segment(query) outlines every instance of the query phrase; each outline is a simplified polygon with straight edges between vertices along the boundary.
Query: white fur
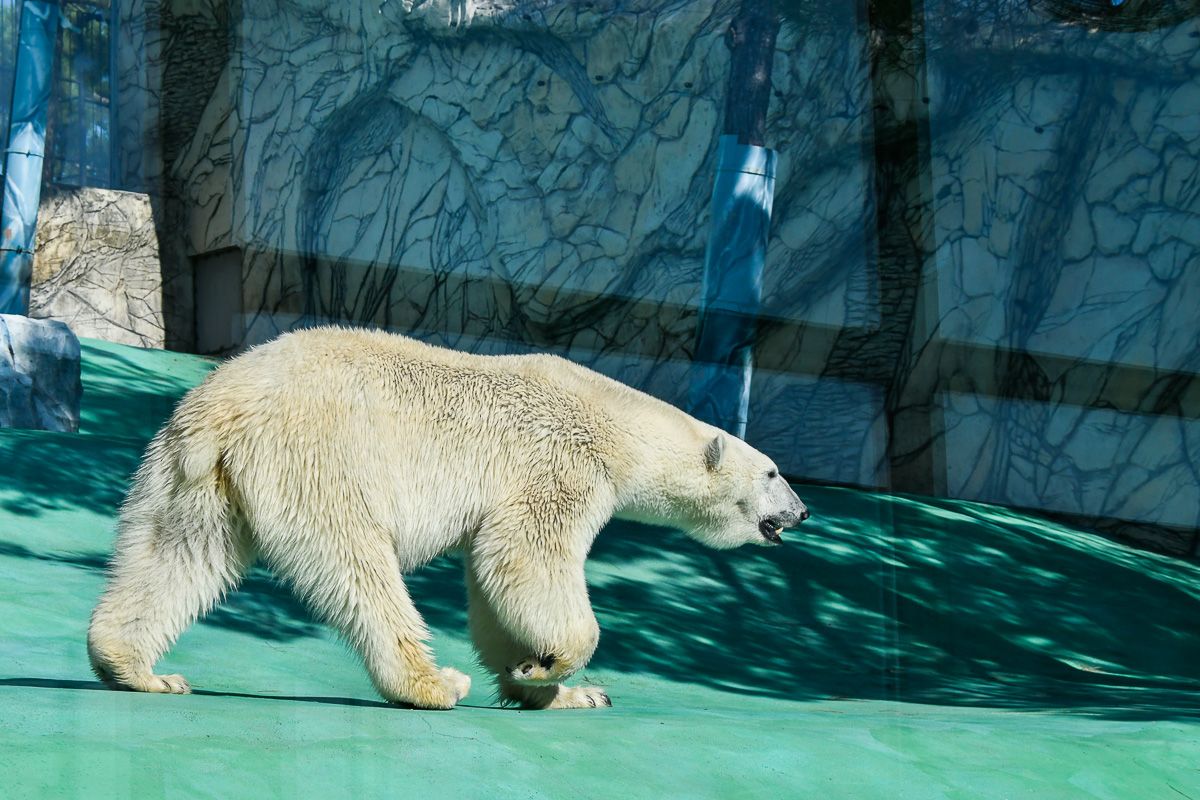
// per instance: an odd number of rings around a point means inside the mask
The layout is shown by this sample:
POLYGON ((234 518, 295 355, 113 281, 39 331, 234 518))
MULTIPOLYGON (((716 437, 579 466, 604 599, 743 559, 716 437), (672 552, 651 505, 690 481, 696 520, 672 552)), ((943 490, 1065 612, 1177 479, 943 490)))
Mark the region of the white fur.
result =
POLYGON ((291 333, 224 364, 187 395, 149 447, 121 513, 110 581, 92 617, 87 644, 94 671, 112 686, 144 691, 187 692, 182 676, 155 676, 151 667, 186 627, 236 585, 254 559, 261 556, 321 618, 335 626, 360 653, 379 693, 389 700, 430 708, 450 708, 466 694, 470 681, 458 671, 436 668, 426 643, 430 634, 408 595, 401 575, 456 547, 466 554, 470 626, 482 663, 498 677, 502 698, 534 707, 594 707, 609 700, 600 690, 560 685, 591 658, 599 635, 584 581, 584 561, 597 531, 614 515, 676 527, 717 548, 766 542, 758 526, 763 516, 793 514, 803 507, 763 454, 666 404, 566 360, 546 355, 475 357, 387 333, 326 328, 291 333))

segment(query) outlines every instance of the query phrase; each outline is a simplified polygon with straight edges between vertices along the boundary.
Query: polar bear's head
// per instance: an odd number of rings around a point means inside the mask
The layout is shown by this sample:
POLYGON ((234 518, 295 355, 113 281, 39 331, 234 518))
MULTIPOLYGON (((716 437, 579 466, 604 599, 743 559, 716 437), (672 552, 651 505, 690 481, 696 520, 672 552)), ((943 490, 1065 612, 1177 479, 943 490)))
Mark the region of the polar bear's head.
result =
POLYGON ((781 543, 782 529, 796 526, 809 516, 808 509, 781 475, 771 459, 739 439, 718 432, 704 447, 703 458, 705 477, 701 496, 691 498, 684 529, 691 537, 710 547, 726 549, 746 544, 773 545, 781 543))

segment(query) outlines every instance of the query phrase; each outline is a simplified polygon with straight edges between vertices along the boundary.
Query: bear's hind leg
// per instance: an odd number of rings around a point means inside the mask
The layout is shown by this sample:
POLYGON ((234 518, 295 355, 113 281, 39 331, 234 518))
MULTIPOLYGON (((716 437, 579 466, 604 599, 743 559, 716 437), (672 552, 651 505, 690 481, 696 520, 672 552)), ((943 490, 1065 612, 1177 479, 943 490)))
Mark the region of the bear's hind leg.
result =
POLYGON ((307 600, 317 615, 336 627, 359 654, 378 692, 388 701, 429 709, 450 709, 467 695, 471 679, 453 668, 437 668, 426 643, 431 635, 409 595, 387 536, 381 532, 345 531, 322 540, 342 542, 339 548, 309 553, 303 547, 288 552, 283 558, 269 558, 273 568, 307 600))
POLYGON ((182 675, 156 675, 153 666, 191 622, 208 611, 219 598, 238 583, 253 557, 246 535, 227 526, 223 515, 207 515, 190 505, 187 492, 171 500, 174 508, 150 510, 135 507, 124 512, 109 583, 92 615, 87 642, 89 659, 95 675, 112 688, 159 693, 186 694, 191 689, 182 675))

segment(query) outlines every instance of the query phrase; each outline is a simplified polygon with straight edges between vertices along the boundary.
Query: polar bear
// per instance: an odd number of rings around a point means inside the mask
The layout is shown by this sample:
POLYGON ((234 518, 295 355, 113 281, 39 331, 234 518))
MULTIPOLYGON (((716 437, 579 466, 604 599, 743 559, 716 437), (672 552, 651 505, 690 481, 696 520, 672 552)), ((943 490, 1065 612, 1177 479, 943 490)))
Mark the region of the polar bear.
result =
POLYGON ((779 544, 781 531, 804 520, 809 513, 768 456, 665 403, 562 358, 544 355, 477 357, 380 331, 319 328, 288 333, 223 364, 187 395, 149 446, 122 509, 108 583, 93 614, 88 634, 89 661, 98 677, 113 688, 173 693, 190 691, 182 675, 155 675, 151 668, 185 628, 235 586, 253 561, 262 558, 321 619, 336 627, 360 655, 378 692, 387 700, 433 710, 451 708, 467 694, 470 679, 452 668, 437 668, 428 647, 429 632, 406 591, 403 575, 450 550, 465 554, 469 625, 481 664, 496 676, 501 700, 531 708, 579 708, 612 705, 608 695, 593 687, 567 687, 563 681, 588 663, 600 636, 585 584, 584 562, 596 534, 613 516, 679 528, 711 548, 779 544))

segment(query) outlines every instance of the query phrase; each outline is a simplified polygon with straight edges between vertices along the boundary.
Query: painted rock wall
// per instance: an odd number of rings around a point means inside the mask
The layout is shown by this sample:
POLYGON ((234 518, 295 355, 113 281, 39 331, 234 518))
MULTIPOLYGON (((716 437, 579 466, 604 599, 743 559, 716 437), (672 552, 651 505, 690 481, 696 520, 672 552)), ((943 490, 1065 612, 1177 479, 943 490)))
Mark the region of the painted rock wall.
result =
MULTIPOLYGON (((465 31, 435 13, 385 6, 382 13, 346 12, 315 3, 281 25, 276 4, 246 2, 231 65, 214 92, 194 140, 172 168, 184 185, 188 249, 200 253, 236 246, 243 254, 245 341, 262 341, 299 322, 343 320, 386 326, 457 346, 489 350, 551 349, 562 352, 675 401, 687 377, 694 337, 715 150, 729 64, 723 37, 735 3, 656 2, 611 4, 514 4, 477 7, 465 31)), ((869 89, 863 43, 849 8, 806 43, 789 27, 779 39, 770 127, 781 161, 777 217, 764 290, 766 313, 791 340, 770 349, 754 385, 755 437, 787 436, 789 456, 841 481, 880 483, 879 392, 871 386, 838 381, 836 403, 851 411, 832 426, 844 447, 830 448, 821 436, 797 437, 793 410, 821 386, 811 371, 821 355, 803 346, 797 323, 805 320, 830 331, 875 315, 867 266, 870 173, 862 158, 869 89), (813 72, 812 59, 820 58, 828 71, 813 72)))
POLYGON ((1200 395, 1195 376, 1200 370, 1200 52, 1200 28, 1195 17, 1151 31, 1108 31, 1074 25, 1049 36, 1017 12, 970 28, 931 14, 929 66, 933 229, 923 347, 945 376, 929 398, 941 417, 933 429, 943 436, 944 492, 949 495, 1193 529, 1200 525, 1200 395))
MULTIPOLYGON (((1186 548, 1197 525, 1197 333, 1200 42, 1193 16, 1116 28, 1016 0, 927 2, 926 17, 895 30, 845 4, 797 3, 779 38, 767 139, 780 155, 748 436, 796 476, 1006 502, 1163 529, 1168 550, 1186 548)), ((683 402, 693 344, 713 167, 729 60, 722 38, 736 3, 653 0, 594 2, 390 2, 351 7, 308 0, 287 4, 192 1, 131 6, 125 33, 138 57, 128 61, 124 104, 161 108, 176 125, 129 122, 125 177, 164 187, 163 259, 192 265, 197 288, 241 262, 232 314, 244 343, 260 342, 295 325, 332 320, 384 326, 447 344, 489 352, 558 351, 675 402, 683 402)))

